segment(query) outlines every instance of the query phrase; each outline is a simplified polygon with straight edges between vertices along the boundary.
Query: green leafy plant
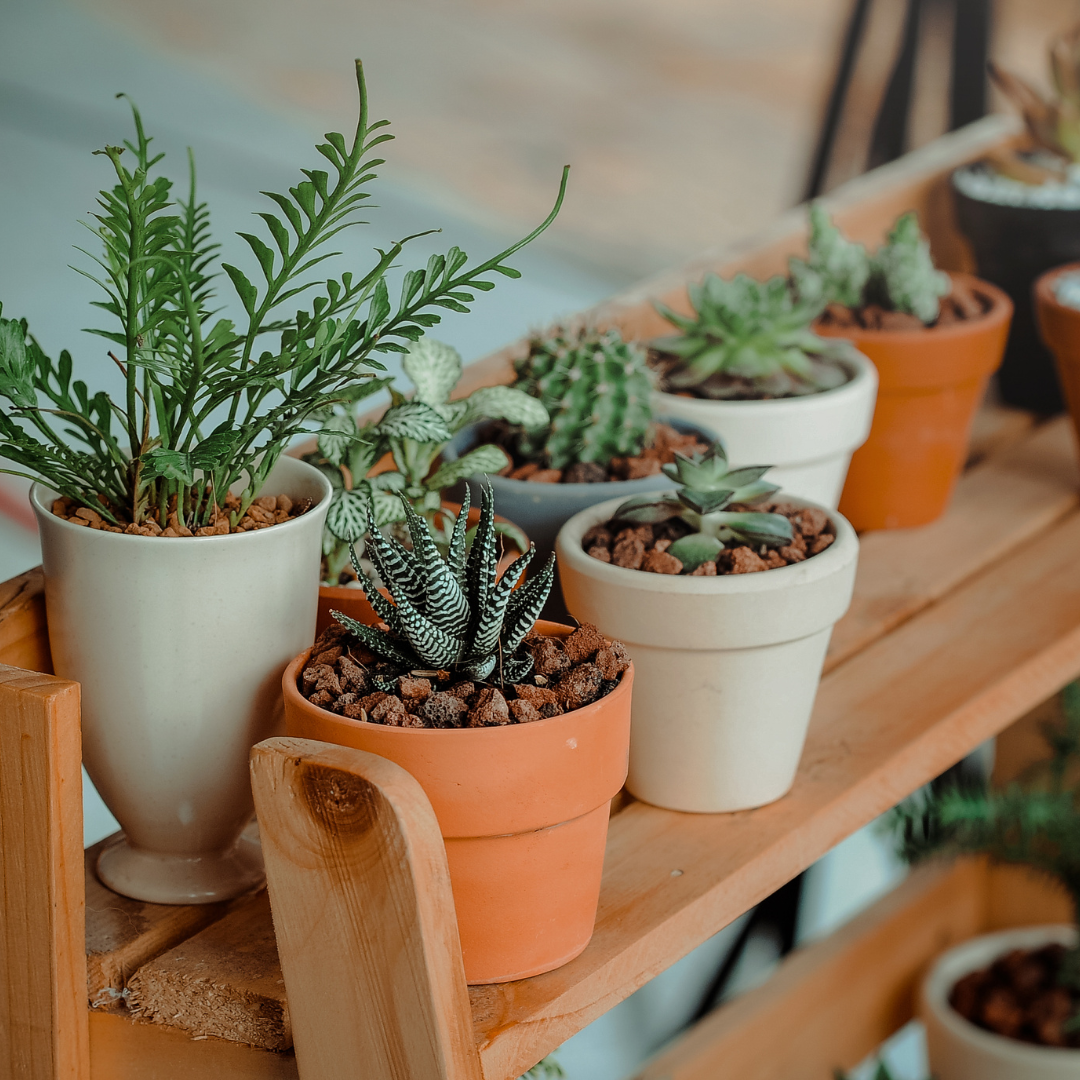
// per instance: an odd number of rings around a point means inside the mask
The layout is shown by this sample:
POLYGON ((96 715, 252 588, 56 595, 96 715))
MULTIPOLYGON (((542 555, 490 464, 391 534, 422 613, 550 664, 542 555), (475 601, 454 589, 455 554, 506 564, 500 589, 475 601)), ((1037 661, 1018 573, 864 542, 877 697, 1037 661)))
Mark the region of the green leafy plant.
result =
POLYGON ((354 555, 354 566, 368 601, 389 629, 383 630, 365 625, 335 611, 333 617, 396 670, 392 678, 416 669, 447 670, 466 679, 482 681, 496 673, 499 684, 518 682, 532 672, 533 658, 521 645, 546 601, 554 580, 554 555, 541 572, 520 589, 513 589, 535 554, 534 545, 512 563, 499 580, 497 572, 498 553, 494 517, 494 497, 490 488, 484 489, 480 518, 471 547, 467 549, 465 524, 469 507, 468 493, 456 522, 446 559, 439 552, 424 519, 414 512, 407 498, 400 496, 412 543, 411 549, 382 534, 370 516, 368 554, 392 601, 388 601, 354 555))
POLYGON ((312 271, 335 254, 326 244, 340 232, 356 224, 381 160, 371 152, 390 137, 383 121, 369 124, 366 88, 358 61, 359 119, 352 142, 333 132, 316 148, 331 169, 308 169, 287 195, 263 192, 277 210, 259 213, 268 238, 241 232, 259 268, 255 283, 235 264, 221 263, 245 314, 239 325, 220 317, 214 290, 219 246, 211 241, 208 210, 196 195, 194 163, 189 163, 188 198, 171 201, 171 181, 155 172, 164 155, 153 154, 138 111, 133 107, 135 140, 98 151, 112 164, 117 183, 101 192, 91 230, 104 248, 93 271, 81 271, 101 286, 106 298, 94 305, 113 317, 113 328, 91 330, 117 350, 109 353, 125 380, 121 404, 73 379, 73 363, 66 350, 54 364, 21 321, 0 320, 0 455, 16 466, 3 470, 37 480, 95 510, 113 525, 155 518, 163 527, 172 508, 189 528, 207 523, 234 483, 243 483, 242 516, 289 441, 334 401, 354 402, 376 388, 377 353, 400 352, 440 320, 438 310, 468 311, 476 292, 494 288, 490 275, 521 276, 504 261, 546 228, 562 204, 566 171, 553 212, 527 237, 482 263, 469 267, 466 254, 455 247, 405 274, 398 302, 391 302, 386 276, 412 235, 388 247, 366 272, 322 279, 312 271), (305 293, 311 301, 287 315, 305 293))
POLYGON ((872 257, 863 245, 847 240, 818 203, 809 209, 810 225, 809 258, 805 261, 795 258, 788 261, 794 289, 801 301, 818 306, 819 311, 832 302, 856 309, 873 302, 886 309, 914 315, 926 324, 934 322, 940 313, 939 298, 951 292, 951 280, 947 274, 935 269, 928 242, 921 232, 915 212, 905 213, 897 220, 886 241, 872 257))
MULTIPOLYGON (((403 541, 408 531, 400 527, 407 521, 402 496, 426 521, 439 546, 448 547, 456 522, 455 515, 442 507, 441 493, 465 476, 498 472, 508 463, 505 452, 493 444, 478 446, 454 461, 437 462, 444 448, 459 430, 479 420, 500 420, 531 426, 547 423, 547 413, 540 401, 509 386, 482 387, 463 399, 449 400, 463 370, 460 354, 449 346, 425 336, 407 347, 402 366, 414 389, 408 398, 392 388, 392 404, 380 419, 358 429, 352 411, 342 402, 320 417, 323 428, 317 450, 304 458, 325 472, 334 490, 324 535, 327 583, 335 585, 350 556, 349 543, 358 541, 367 530, 369 513, 378 527, 400 526, 390 531, 403 541), (396 467, 368 477, 369 470, 388 453, 396 467)), ((524 535, 512 524, 495 522, 496 531, 511 538, 522 552, 528 547, 524 535)))
POLYGON ((719 399, 748 396, 743 383, 751 385, 756 396, 801 396, 840 386, 850 377, 842 362, 851 355, 852 347, 845 340, 820 338, 809 327, 822 308, 818 300, 801 299, 794 294, 786 278, 778 276, 761 283, 741 273, 729 281, 709 273, 700 285, 690 285, 688 292, 696 317, 685 316, 658 302, 656 310, 681 332, 654 340, 653 349, 677 358, 681 362, 665 375, 673 390, 692 388, 703 397, 719 399))
POLYGON ((565 1080, 566 1074, 552 1054, 548 1055, 539 1062, 531 1069, 520 1077, 519 1080, 565 1080))
POLYGON ((626 500, 612 515, 614 520, 638 524, 655 524, 677 517, 686 522, 694 531, 671 544, 667 551, 683 563, 683 573, 690 573, 703 563, 715 560, 729 541, 735 546, 784 547, 793 541, 792 523, 783 515, 760 511, 726 510, 732 504, 753 504, 770 496, 780 489, 760 479, 772 466, 751 466, 730 470, 723 447, 715 444, 693 459, 677 453, 675 463, 663 466, 665 473, 681 485, 675 492, 647 493, 626 500))
POLYGON ((1020 111, 1029 134, 1037 147, 1051 155, 1050 161, 1034 162, 1021 156, 1016 148, 994 155, 992 160, 999 170, 1023 182, 1039 184, 1049 179, 1063 179, 1065 163, 1080 163, 1080 24, 1051 38, 1048 55, 1053 94, 1047 96, 1023 78, 990 62, 988 68, 993 81, 1020 111))
POLYGON ((527 356, 515 361, 516 387, 540 401, 550 416, 550 423, 525 427, 516 444, 521 457, 561 470, 576 462, 595 462, 606 465, 613 457, 637 454, 644 447, 652 417, 649 399, 653 385, 644 350, 623 340, 617 330, 601 331, 580 328, 577 332, 561 331, 531 340, 527 356))
MULTIPOLYGON (((1001 790, 960 785, 932 788, 898 806, 890 818, 899 853, 910 862, 940 855, 982 854, 1000 862, 1026 865, 1060 882, 1072 899, 1075 921, 1080 912, 1080 703, 1080 684, 1073 683, 1063 691, 1064 725, 1044 727, 1044 735, 1053 751, 1049 760, 1034 769, 1022 783, 1013 783, 1001 790)), ((1072 987, 1080 991, 1080 946, 1067 953, 1065 970, 1073 973, 1072 987)))

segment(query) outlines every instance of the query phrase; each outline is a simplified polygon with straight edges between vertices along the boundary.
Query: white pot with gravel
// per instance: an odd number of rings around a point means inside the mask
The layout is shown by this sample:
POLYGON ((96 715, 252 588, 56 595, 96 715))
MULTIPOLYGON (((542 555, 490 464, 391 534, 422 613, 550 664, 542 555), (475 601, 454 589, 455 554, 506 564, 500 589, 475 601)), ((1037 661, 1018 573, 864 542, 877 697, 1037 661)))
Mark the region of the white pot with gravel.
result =
MULTIPOLYGON (((613 500, 578 513, 560 530, 556 548, 566 606, 575 617, 624 642, 634 662, 636 674, 627 787, 636 798, 674 810, 707 813, 748 809, 782 798, 794 781, 832 628, 850 604, 859 544, 849 524, 835 511, 783 494, 784 513, 745 513, 708 509, 694 521, 702 530, 667 544, 663 538, 642 554, 634 547, 642 526, 624 517, 614 532, 606 524, 628 505, 613 500), (761 542, 779 522, 749 522, 748 518, 792 520, 795 540, 761 542), (605 530, 612 534, 606 560, 596 537, 605 530), (718 563, 746 572, 718 572, 718 563)), ((655 536, 686 518, 678 512, 650 527, 655 536)), ((675 504, 676 493, 668 493, 669 507, 675 504)))

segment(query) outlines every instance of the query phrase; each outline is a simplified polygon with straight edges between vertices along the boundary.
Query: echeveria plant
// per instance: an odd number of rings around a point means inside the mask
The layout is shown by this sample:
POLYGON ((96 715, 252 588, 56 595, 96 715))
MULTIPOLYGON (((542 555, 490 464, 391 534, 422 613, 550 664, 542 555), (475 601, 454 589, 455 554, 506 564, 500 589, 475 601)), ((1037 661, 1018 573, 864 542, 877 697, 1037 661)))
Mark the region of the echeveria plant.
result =
MULTIPOLYGON (((449 400, 463 370, 461 355, 450 346, 427 337, 410 344, 403 358, 403 370, 415 388, 409 398, 392 389, 392 404, 379 420, 358 428, 351 410, 340 406, 324 417, 317 452, 304 458, 325 472, 334 490, 323 541, 328 583, 334 584, 349 558, 349 543, 357 541, 366 533, 370 517, 379 528, 407 522, 406 501, 412 510, 425 518, 437 542, 445 549, 455 528, 455 516, 441 505, 442 492, 465 476, 499 472, 507 463, 507 454, 496 445, 480 445, 454 461, 439 463, 438 459, 447 443, 465 426, 481 420, 504 420, 533 427, 547 423, 547 413, 540 401, 510 386, 486 386, 461 399, 449 400), (395 466, 369 477, 371 468, 389 453, 395 466)), ((523 552, 528 541, 515 527, 496 522, 496 531, 508 534, 523 552)))
POLYGON ((851 346, 843 340, 822 338, 812 332, 811 324, 821 310, 820 302, 797 297, 785 277, 777 276, 762 283, 742 273, 727 281, 710 272, 700 285, 689 285, 688 293, 696 317, 685 316, 658 302, 657 311, 682 332, 657 339, 652 343, 655 350, 678 358, 683 362, 665 375, 672 389, 694 388, 702 396, 718 399, 743 396, 745 390, 732 379, 748 381, 764 396, 798 396, 836 387, 850 378, 841 361, 851 354, 851 346))
POLYGON ((683 563, 683 573, 690 573, 703 563, 715 560, 726 545, 781 548, 793 542, 792 523, 783 515, 768 512, 725 509, 733 504, 752 504, 767 498, 780 489, 761 479, 771 466, 751 466, 730 470, 723 447, 716 443, 703 454, 692 458, 677 454, 675 463, 663 466, 665 473, 682 486, 673 492, 649 493, 634 497, 621 504, 612 516, 613 520, 637 524, 654 524, 679 517, 695 530, 672 543, 666 551, 683 563))
POLYGON ((125 386, 119 402, 75 379, 67 350, 54 363, 20 320, 0 321, 0 455, 16 466, 3 470, 40 481, 117 524, 155 519, 164 527, 172 507, 191 529, 207 523, 234 483, 244 484, 238 516, 245 512, 287 444, 335 401, 355 401, 375 388, 376 354, 401 351, 439 321, 438 309, 467 311, 476 291, 493 289, 490 274, 519 277, 504 261, 548 226, 561 204, 566 172, 555 209, 534 232, 494 257, 473 267, 458 247, 405 274, 398 302, 391 302, 386 276, 411 236, 393 244, 366 271, 321 279, 312 271, 335 253, 326 246, 336 234, 356 223, 380 159, 371 152, 388 138, 385 121, 369 124, 363 74, 357 62, 360 116, 352 141, 332 132, 317 149, 331 169, 308 169, 287 195, 264 192, 274 208, 260 213, 266 237, 241 232, 258 268, 253 280, 235 264, 221 263, 243 314, 239 326, 222 316, 215 289, 219 245, 211 241, 208 210, 197 198, 192 163, 187 198, 172 201, 170 180, 156 172, 163 155, 153 154, 138 111, 134 109, 135 141, 97 151, 111 163, 117 184, 102 191, 90 229, 103 247, 88 275, 101 286, 105 298, 95 305, 114 318, 110 327, 90 331, 104 339, 125 386))

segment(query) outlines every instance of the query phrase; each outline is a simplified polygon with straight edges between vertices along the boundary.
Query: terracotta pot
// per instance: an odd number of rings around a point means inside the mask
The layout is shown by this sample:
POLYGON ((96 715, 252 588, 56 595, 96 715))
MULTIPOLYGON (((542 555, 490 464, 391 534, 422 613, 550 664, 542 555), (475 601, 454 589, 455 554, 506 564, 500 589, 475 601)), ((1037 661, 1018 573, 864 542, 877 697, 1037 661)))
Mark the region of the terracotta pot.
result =
POLYGON ((1078 439, 1080 439, 1080 311, 1059 302, 1054 292, 1054 287, 1058 278, 1065 273, 1080 271, 1080 263, 1074 263, 1052 269, 1035 282, 1034 297, 1040 334, 1054 357, 1060 382, 1078 439))
POLYGON ((264 484, 265 493, 311 498, 317 504, 303 516, 270 528, 236 535, 167 539, 104 532, 76 526, 51 514, 52 495, 39 485, 30 492, 41 533, 50 644, 57 674, 82 683, 83 761, 92 780, 124 831, 124 839, 102 851, 97 864, 98 875, 114 891, 143 901, 177 904, 211 903, 244 893, 263 881, 259 844, 241 833, 254 811, 248 767, 249 747, 281 730, 280 673, 314 632, 322 530, 332 491, 318 469, 283 455, 264 484))
MULTIPOLYGON (((574 712, 532 723, 495 728, 403 729, 352 720, 311 705, 300 693, 296 684, 310 649, 291 663, 283 676, 286 723, 289 735, 355 747, 387 758, 404 767, 419 781, 431 802, 445 841, 467 980, 471 983, 495 983, 530 977, 565 964, 583 951, 592 935, 598 901, 611 798, 621 789, 627 769, 633 667, 607 697, 574 712)), ((569 635, 571 628, 541 621, 537 628, 548 634, 569 635)), ((369 607, 365 618, 357 604, 353 615, 370 623, 377 620, 369 607)))
POLYGON ((931 1074, 938 1080, 1080 1080, 1080 1050, 1035 1045, 1002 1036, 979 1027, 962 1016, 949 1005, 948 999, 954 985, 962 976, 986 967, 1012 949, 1035 949, 1051 943, 1075 945, 1077 933, 1073 926, 1057 925, 1008 930, 975 938, 952 948, 939 957, 921 985, 919 1014, 925 1024, 931 1074))
MULTIPOLYGON (((353 606, 359 599, 361 611, 371 611, 359 586, 328 586, 320 584, 315 636, 321 634, 332 621, 331 610, 337 610, 357 619, 362 616, 353 614, 353 606)), ((500 577, 521 553, 512 547, 497 563, 497 573, 500 577)), ((480 510, 478 505, 472 505, 467 520, 469 526, 476 525, 479 520, 480 510)), ((460 504, 444 500, 441 505, 456 514, 460 509, 460 504)), ((518 524, 496 513, 496 521, 504 523, 518 524)), ((534 557, 531 567, 543 566, 538 554, 534 557)), ((525 581, 523 577, 514 588, 519 587, 525 581)))
POLYGON ((653 394, 654 410, 715 430, 723 440, 732 467, 770 464, 769 481, 782 487, 784 491, 832 509, 836 507, 852 453, 866 440, 873 412, 878 379, 873 366, 862 356, 854 358, 854 376, 849 382, 833 390, 795 398, 754 401, 716 401, 659 392, 653 394))
POLYGON ((938 518, 946 508, 967 455, 971 426, 989 379, 1002 360, 1012 309, 1011 301, 999 288, 964 274, 953 275, 990 300, 992 306, 984 316, 939 328, 909 331, 814 328, 821 336, 846 337, 875 363, 880 381, 870 436, 853 457, 838 508, 857 530, 905 528, 926 524, 938 518))
MULTIPOLYGON (((556 542, 565 600, 570 613, 625 643, 636 669, 628 789, 639 799, 673 810, 707 813, 747 809, 775 801, 790 789, 798 765, 832 627, 849 607, 859 543, 850 525, 834 511, 829 514, 837 539, 827 550, 798 564, 756 573, 704 577, 659 575, 603 563, 582 551, 581 540, 588 528, 607 520, 620 503, 615 499, 575 515, 562 529, 556 542)), ((814 505, 791 497, 798 505, 814 505)))

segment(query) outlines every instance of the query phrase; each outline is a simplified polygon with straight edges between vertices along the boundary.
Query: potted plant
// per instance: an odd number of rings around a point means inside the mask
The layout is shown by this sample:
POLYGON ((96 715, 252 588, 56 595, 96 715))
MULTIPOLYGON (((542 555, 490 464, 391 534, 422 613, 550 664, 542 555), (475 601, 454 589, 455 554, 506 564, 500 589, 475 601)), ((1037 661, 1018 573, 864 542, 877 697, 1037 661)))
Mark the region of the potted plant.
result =
MULTIPOLYGON (((323 538, 323 565, 320 592, 319 633, 329 622, 329 607, 352 603, 357 579, 350 562, 350 543, 358 543, 362 556, 369 509, 376 524, 403 543, 410 544, 401 494, 427 522, 437 544, 445 551, 455 525, 458 505, 445 500, 442 493, 470 473, 493 474, 507 466, 507 456, 497 445, 478 445, 461 457, 441 461, 446 445, 457 432, 481 418, 534 425, 547 422, 547 414, 539 400, 507 386, 483 387, 463 399, 449 400, 463 370, 460 354, 450 346, 426 336, 409 344, 402 360, 404 372, 413 384, 413 394, 406 396, 391 387, 392 404, 380 418, 357 429, 350 400, 342 400, 317 418, 323 424, 316 449, 302 458, 323 472, 334 490, 323 538)), ((504 518, 496 517, 495 529, 521 554, 529 547, 525 533, 504 518)), ((508 552, 499 564, 503 569, 515 557, 508 552)), ((381 379, 378 388, 390 386, 392 379, 381 379)))
MULTIPOLYGON (((974 938, 945 952, 935 963, 920 988, 920 1013, 926 1025, 931 1071, 938 1080, 1052 1080, 1080 1075, 1080 954, 1075 923, 1013 929, 974 938)), ((912 861, 943 854, 981 854, 999 861, 1026 865, 1057 880, 1070 895, 1075 916, 1080 898, 1080 863, 1076 860, 1080 821, 1076 767, 1080 759, 1080 689, 1076 683, 1065 689, 1066 725, 1046 731, 1053 755, 1021 783, 1002 790, 956 786, 932 789, 923 798, 909 800, 893 813, 901 854, 912 861)))
POLYGON ((518 590, 514 587, 536 552, 532 546, 498 579, 493 495, 486 488, 477 532, 468 551, 464 537, 468 492, 444 558, 424 522, 403 497, 412 550, 383 535, 370 519, 368 554, 387 593, 382 594, 357 560, 357 572, 372 609, 364 620, 334 612, 338 624, 288 666, 282 681, 289 734, 361 748, 397 762, 420 782, 432 804, 444 836, 467 980, 472 983, 516 980, 554 969, 580 953, 592 937, 611 800, 626 776, 633 670, 622 646, 587 626, 572 628, 536 620, 554 580, 554 560, 518 590))
POLYGON ((845 239, 819 205, 810 208, 809 259, 790 261, 792 278, 799 295, 825 305, 814 329, 824 336, 844 336, 874 362, 880 380, 870 437, 853 455, 839 508, 857 530, 912 527, 932 522, 944 512, 967 455, 972 422, 989 378, 1002 359, 1012 307, 1008 297, 994 286, 964 274, 947 274, 936 269, 914 212, 901 215, 880 249, 871 256, 863 246, 845 239))
POLYGON ((1080 263, 1073 263, 1045 272, 1035 283, 1034 294, 1039 330, 1042 339, 1053 355, 1060 381, 1078 439, 1080 441, 1080 263))
POLYGON ((1080 25, 1051 39, 1048 62, 1053 88, 1049 96, 993 63, 988 65, 992 79, 1021 112, 1027 131, 1026 140, 955 171, 951 179, 959 227, 972 246, 979 276, 1003 289, 1014 303, 1015 313, 1003 362, 997 379, 1001 397, 1007 404, 1044 414, 1059 413, 1064 406, 1052 359, 1038 338, 1031 292, 1034 281, 1045 270, 1080 257, 1080 25))
POLYGON ((561 329, 530 341, 527 354, 515 361, 516 388, 542 405, 549 418, 541 421, 475 424, 461 430, 444 455, 451 461, 494 439, 511 459, 509 466, 486 477, 475 466, 467 474, 475 503, 484 484, 492 483, 500 509, 524 529, 537 546, 540 559, 551 553, 559 528, 577 511, 608 499, 666 487, 660 465, 672 461, 677 450, 690 453, 705 449, 717 436, 704 427, 653 414, 650 400, 653 381, 643 349, 622 339, 617 330, 561 329))
POLYGON ((562 529, 556 542, 565 602, 573 616, 623 640, 636 668, 628 789, 639 799, 670 809, 697 812, 735 811, 762 805, 784 796, 794 780, 832 626, 846 612, 852 592, 858 548, 855 532, 839 514, 793 496, 770 502, 778 489, 761 479, 769 466, 730 468, 720 447, 695 459, 681 457, 664 471, 681 485, 678 490, 605 503, 576 514, 562 529))
POLYGON ((687 289, 694 316, 683 315, 660 303, 655 307, 681 332, 652 341, 651 359, 659 374, 660 388, 654 397, 655 408, 662 413, 711 427, 720 433, 734 467, 763 460, 776 462, 774 478, 785 491, 832 508, 837 505, 852 452, 866 440, 873 412, 877 378, 873 365, 847 343, 818 336, 810 326, 822 309, 818 300, 798 297, 787 279, 779 275, 762 284, 742 273, 729 281, 709 273, 702 282, 687 289))
POLYGON ((352 142, 333 132, 318 149, 330 170, 309 169, 287 195, 268 193, 275 210, 261 214, 269 240, 241 233, 258 266, 257 285, 237 265, 221 263, 243 312, 239 326, 219 315, 213 280, 219 276, 206 206, 196 198, 193 163, 188 196, 174 202, 136 110, 134 140, 99 151, 115 171, 116 185, 101 192, 91 228, 104 248, 91 275, 101 284, 111 325, 96 331, 119 373, 120 393, 88 391, 65 350, 56 363, 43 352, 23 321, 0 320, 0 453, 13 473, 38 481, 30 496, 41 530, 50 639, 56 673, 82 685, 83 748, 88 773, 124 829, 124 839, 101 853, 97 871, 109 887, 138 899, 169 903, 210 902, 243 893, 263 878, 258 844, 240 835, 253 810, 247 768, 248 747, 275 731, 280 671, 314 631, 322 526, 332 494, 318 469, 283 455, 286 446, 332 401, 368 393, 379 353, 401 350, 439 319, 432 309, 466 305, 491 271, 517 274, 502 261, 522 244, 474 267, 457 248, 406 275, 399 303, 390 304, 386 275, 406 242, 395 243, 364 273, 317 279, 312 270, 331 255, 326 242, 356 220, 378 160, 371 153, 390 136, 368 122, 366 93, 359 63, 360 117, 352 142))

